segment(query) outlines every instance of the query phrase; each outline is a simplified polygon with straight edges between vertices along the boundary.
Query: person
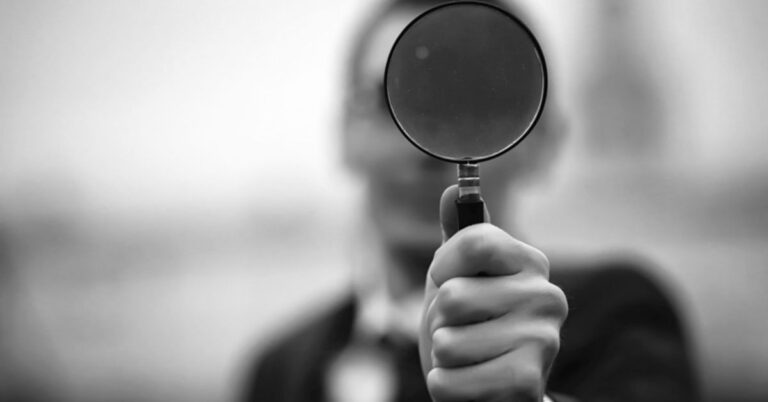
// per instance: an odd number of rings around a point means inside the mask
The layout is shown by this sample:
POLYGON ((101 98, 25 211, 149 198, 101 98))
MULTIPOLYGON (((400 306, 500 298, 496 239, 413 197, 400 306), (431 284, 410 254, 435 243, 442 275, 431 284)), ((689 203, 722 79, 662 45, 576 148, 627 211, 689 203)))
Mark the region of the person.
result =
MULTIPOLYGON (((262 353, 246 376, 243 399, 249 401, 452 401, 457 400, 570 401, 696 401, 697 391, 687 339, 678 313, 658 282, 636 260, 606 259, 598 261, 552 260, 517 237, 514 194, 550 161, 563 127, 560 111, 551 101, 535 130, 516 150, 483 164, 483 194, 496 222, 504 222, 507 232, 488 222, 457 230, 455 223, 456 167, 425 155, 403 139, 388 113, 382 82, 387 55, 398 33, 417 15, 440 2, 433 0, 393 0, 381 4, 366 23, 351 52, 343 130, 343 153, 347 166, 365 180, 366 236, 355 237, 361 244, 351 292, 339 304, 280 338, 262 353)), ((501 0, 490 2, 519 15, 501 0)))

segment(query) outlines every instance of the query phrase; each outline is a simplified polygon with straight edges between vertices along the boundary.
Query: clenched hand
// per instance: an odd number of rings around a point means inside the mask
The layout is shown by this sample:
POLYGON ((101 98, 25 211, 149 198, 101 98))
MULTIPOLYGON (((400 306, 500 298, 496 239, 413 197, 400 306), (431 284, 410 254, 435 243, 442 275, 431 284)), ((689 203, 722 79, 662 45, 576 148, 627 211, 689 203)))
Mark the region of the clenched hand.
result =
POLYGON ((426 279, 426 290, 420 337, 421 362, 430 394, 435 401, 542 401, 549 370, 559 350, 559 332, 568 310, 566 299, 561 289, 549 282, 549 262, 542 252, 518 240, 489 223, 476 224, 454 233, 456 186, 451 186, 444 192, 441 202, 441 215, 445 240, 435 254, 426 279))

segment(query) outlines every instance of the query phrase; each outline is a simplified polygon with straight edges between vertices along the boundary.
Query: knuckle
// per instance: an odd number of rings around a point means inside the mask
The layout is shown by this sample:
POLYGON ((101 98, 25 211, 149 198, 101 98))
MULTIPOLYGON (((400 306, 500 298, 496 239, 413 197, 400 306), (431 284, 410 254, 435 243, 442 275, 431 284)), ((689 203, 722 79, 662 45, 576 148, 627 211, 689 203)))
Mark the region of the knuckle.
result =
POLYGON ((529 257, 530 255, 532 265, 533 265, 544 271, 549 272, 550 266, 550 262, 548 258, 542 251, 535 247, 529 246, 529 257))
POLYGON ((547 294, 549 298, 548 302, 548 306, 551 310, 554 317, 558 319, 559 323, 562 323, 568 315, 568 303, 565 294, 562 289, 548 281, 547 294))
POLYGON ((432 335, 432 352, 437 363, 443 363, 450 361, 454 358, 454 348, 453 341, 454 337, 451 330, 448 328, 443 327, 436 329, 432 335))
POLYGON ((548 259, 544 253, 536 248, 510 237, 508 237, 505 241, 496 248, 495 253, 490 255, 504 264, 512 267, 514 272, 528 272, 545 278, 549 278, 549 270, 550 264, 548 259))
POLYGON ((568 315, 568 303, 564 292, 557 286, 542 278, 535 281, 536 284, 529 288, 532 295, 531 300, 537 300, 532 304, 537 315, 555 318, 560 325, 568 315))
POLYGON ((468 260, 473 261, 484 257, 489 250, 488 234, 486 230, 482 230, 485 225, 479 225, 469 228, 464 234, 459 245, 459 251, 468 260))
POLYGON ((540 338, 541 343, 542 347, 542 354, 545 361, 551 361, 555 358, 559 351, 560 347, 560 334, 558 329, 554 327, 549 327, 544 332, 540 338))
POLYGON ((431 396, 436 400, 443 400, 449 397, 451 393, 451 387, 444 370, 437 368, 433 368, 427 375, 426 381, 428 390, 431 396))
POLYGON ((464 278, 451 278, 442 284, 438 290, 438 309, 445 314, 450 315, 455 313, 460 310, 465 303, 466 299, 467 286, 465 282, 464 278))
POLYGON ((537 248, 524 244, 518 247, 518 253, 520 253, 524 264, 528 269, 541 275, 548 279, 549 276, 550 262, 545 254, 537 248))

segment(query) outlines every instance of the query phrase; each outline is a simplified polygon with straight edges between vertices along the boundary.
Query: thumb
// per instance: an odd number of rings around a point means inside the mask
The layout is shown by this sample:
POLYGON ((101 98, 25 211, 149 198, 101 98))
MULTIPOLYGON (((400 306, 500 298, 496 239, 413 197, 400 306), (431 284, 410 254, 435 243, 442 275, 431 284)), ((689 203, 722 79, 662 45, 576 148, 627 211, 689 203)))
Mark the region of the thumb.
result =
MULTIPOLYGON (((440 218, 442 233, 442 241, 444 243, 457 232, 459 231, 458 215, 456 203, 458 196, 458 185, 454 184, 445 189, 441 197, 440 204, 440 218)), ((490 217, 487 209, 484 205, 484 222, 490 222, 490 217)))

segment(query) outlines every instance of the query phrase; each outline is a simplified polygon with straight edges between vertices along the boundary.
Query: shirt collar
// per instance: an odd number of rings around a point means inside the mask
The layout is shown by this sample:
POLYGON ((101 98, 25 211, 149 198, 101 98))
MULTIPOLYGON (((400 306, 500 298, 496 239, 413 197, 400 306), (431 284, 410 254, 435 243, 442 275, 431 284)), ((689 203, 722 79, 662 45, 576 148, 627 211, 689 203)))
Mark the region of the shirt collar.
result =
POLYGON ((417 342, 422 310, 423 293, 420 289, 412 292, 403 297, 394 298, 387 287, 388 275, 392 275, 391 262, 375 233, 368 228, 362 228, 355 242, 356 246, 352 253, 353 273, 353 294, 357 306, 353 335, 366 338, 377 338, 387 337, 408 341, 417 342))

